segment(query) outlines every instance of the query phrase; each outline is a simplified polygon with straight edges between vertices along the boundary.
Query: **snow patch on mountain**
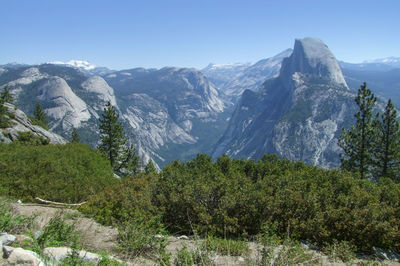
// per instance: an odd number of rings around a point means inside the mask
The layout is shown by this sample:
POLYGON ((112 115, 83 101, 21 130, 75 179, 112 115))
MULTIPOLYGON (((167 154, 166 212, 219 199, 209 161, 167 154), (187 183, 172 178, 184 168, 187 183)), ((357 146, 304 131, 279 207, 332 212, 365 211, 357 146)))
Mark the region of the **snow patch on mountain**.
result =
POLYGON ((89 71, 87 70, 92 70, 96 68, 96 66, 87 61, 83 60, 71 60, 66 62, 58 61, 48 62, 47 64, 65 65, 74 67, 83 69, 89 71))

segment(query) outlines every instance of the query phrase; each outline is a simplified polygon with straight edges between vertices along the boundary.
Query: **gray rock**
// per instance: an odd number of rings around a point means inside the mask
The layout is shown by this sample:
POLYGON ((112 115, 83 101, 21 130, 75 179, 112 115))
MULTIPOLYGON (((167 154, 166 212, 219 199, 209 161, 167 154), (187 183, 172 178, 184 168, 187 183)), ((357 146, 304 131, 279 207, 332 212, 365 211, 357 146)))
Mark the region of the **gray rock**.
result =
POLYGON ((12 141, 8 138, 5 136, 4 136, 2 131, 0 131, 0 142, 7 143, 11 143, 12 141))
MULTIPOLYGON (((18 132, 32 132, 34 135, 43 137, 49 139, 51 144, 65 144, 67 141, 62 137, 57 134, 51 132, 46 130, 41 127, 32 124, 28 118, 25 113, 18 109, 15 109, 14 105, 7 103, 5 105, 7 108, 9 113, 13 114, 14 118, 10 120, 11 127, 4 129, 4 131, 9 138, 9 140, 13 141, 18 140, 18 132)), ((2 141, 1 136, 0 141, 2 141)))
POLYGON ((293 49, 288 49, 273 57, 261 60, 253 64, 227 64, 225 65, 211 64, 204 69, 202 71, 212 83, 216 85, 220 91, 227 95, 235 102, 237 101, 245 90, 258 91, 266 80, 272 78, 278 74, 279 74, 283 59, 291 55, 293 49))
POLYGON ((400 254, 396 253, 396 252, 379 248, 375 247, 373 247, 373 251, 376 257, 377 257, 384 260, 390 260, 399 262, 400 260, 400 254))
POLYGON ((12 244, 16 239, 17 238, 13 235, 12 235, 5 233, 1 233, 0 236, 0 244, 1 242, 3 246, 13 245, 12 244))
POLYGON ((45 265, 41 260, 38 255, 34 252, 29 250, 25 250, 21 248, 12 248, 8 247, 7 252, 4 252, 5 257, 7 260, 8 265, 26 265, 39 266, 43 266, 45 265))
MULTIPOLYGON (((43 254, 48 257, 52 260, 58 262, 66 258, 72 254, 73 254, 73 250, 71 248, 65 247, 48 247, 43 250, 43 254)), ((91 263, 98 263, 102 260, 100 255, 89 252, 83 250, 79 250, 77 255, 81 258, 86 262, 91 263)))

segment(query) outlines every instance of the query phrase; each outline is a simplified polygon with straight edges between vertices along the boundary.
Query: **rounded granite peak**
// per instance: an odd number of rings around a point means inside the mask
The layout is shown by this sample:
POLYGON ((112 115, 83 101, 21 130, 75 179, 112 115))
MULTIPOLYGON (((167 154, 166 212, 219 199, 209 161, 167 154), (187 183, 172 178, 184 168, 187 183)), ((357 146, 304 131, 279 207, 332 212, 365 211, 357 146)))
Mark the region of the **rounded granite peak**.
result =
POLYGON ((332 81, 347 88, 347 85, 344 79, 340 66, 335 57, 326 44, 322 40, 315 38, 308 37, 301 39, 297 39, 296 38, 292 55, 284 61, 281 72, 281 75, 287 76, 288 75, 292 76, 296 72, 315 75, 321 77, 329 78, 332 81))

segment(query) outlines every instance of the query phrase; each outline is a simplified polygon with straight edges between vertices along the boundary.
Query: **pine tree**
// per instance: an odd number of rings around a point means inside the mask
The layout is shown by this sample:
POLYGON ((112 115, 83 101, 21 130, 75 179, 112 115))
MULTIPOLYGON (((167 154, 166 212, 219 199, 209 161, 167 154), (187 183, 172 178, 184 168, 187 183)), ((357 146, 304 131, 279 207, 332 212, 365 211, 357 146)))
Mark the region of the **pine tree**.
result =
POLYGON ((121 170, 126 170, 130 172, 137 172, 139 169, 139 159, 132 144, 129 147, 127 144, 127 140, 124 135, 121 123, 118 121, 119 115, 115 109, 108 101, 105 107, 101 118, 99 119, 100 123, 101 142, 98 148, 108 159, 112 167, 115 172, 121 172, 121 170))
POLYGON ((71 138, 71 142, 74 143, 80 143, 80 137, 76 128, 73 128, 71 138))
POLYGON ((373 147, 372 143, 375 138, 376 132, 373 125, 373 115, 372 111, 376 103, 376 98, 372 92, 367 87, 365 82, 360 87, 355 101, 359 108, 359 111, 355 114, 356 124, 349 129, 342 129, 342 133, 337 144, 343 149, 344 153, 341 156, 342 168, 359 173, 361 178, 366 178, 370 176, 370 172, 373 165, 373 147))
POLYGON ((157 171, 152 160, 150 159, 148 163, 145 167, 144 170, 146 174, 155 173, 157 173, 157 171))
POLYGON ((34 111, 34 118, 42 127, 47 128, 48 126, 48 121, 44 112, 42 108, 42 107, 39 102, 36 102, 35 108, 34 111))
POLYGON ((5 86, 3 91, 0 93, 0 97, 3 101, 4 102, 12 103, 14 102, 14 98, 11 94, 9 90, 8 86, 5 86))
POLYGON ((9 122, 6 116, 7 114, 7 107, 3 104, 5 103, 3 99, 0 96, 0 128, 7 128, 9 126, 9 122))
POLYGON ((397 112, 392 103, 390 98, 382 115, 378 114, 375 121, 375 125, 377 130, 377 136, 373 145, 375 146, 374 160, 375 164, 375 173, 376 177, 389 177, 393 179, 397 179, 399 174, 400 158, 400 125, 397 119, 397 112))

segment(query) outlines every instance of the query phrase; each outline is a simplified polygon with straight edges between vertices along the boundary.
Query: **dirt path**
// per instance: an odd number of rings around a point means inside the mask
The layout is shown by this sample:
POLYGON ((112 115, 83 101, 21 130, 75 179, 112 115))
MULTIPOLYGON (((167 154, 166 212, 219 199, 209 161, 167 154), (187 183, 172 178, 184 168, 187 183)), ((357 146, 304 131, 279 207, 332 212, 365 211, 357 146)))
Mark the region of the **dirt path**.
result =
POLYGON ((92 219, 84 217, 81 213, 76 210, 58 207, 46 206, 35 204, 18 204, 16 203, 12 205, 17 213, 28 216, 36 216, 35 220, 40 229, 49 222, 52 217, 56 216, 60 212, 66 215, 67 221, 74 223, 76 228, 80 233, 83 246, 84 249, 97 252, 101 251, 105 251, 113 253, 116 247, 118 231, 113 228, 104 226, 97 223, 92 219))

